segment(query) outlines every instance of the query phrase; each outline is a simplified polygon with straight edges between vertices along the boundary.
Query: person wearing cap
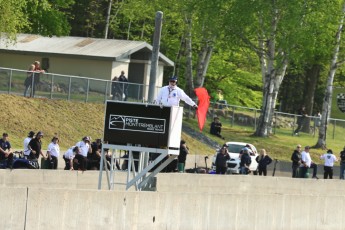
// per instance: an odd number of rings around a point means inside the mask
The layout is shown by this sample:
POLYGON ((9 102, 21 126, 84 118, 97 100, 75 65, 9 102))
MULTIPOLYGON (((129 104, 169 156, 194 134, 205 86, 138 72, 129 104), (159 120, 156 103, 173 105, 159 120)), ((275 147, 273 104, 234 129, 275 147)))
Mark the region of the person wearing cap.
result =
POLYGON ((59 142, 59 138, 56 136, 54 136, 51 141, 51 142, 48 146, 47 151, 48 159, 50 162, 51 169, 57 169, 58 164, 58 160, 60 153, 59 142))
POLYGON ((292 154, 291 158, 292 164, 292 178, 298 178, 299 176, 299 170, 301 163, 301 146, 299 143, 296 148, 292 154))
POLYGON ((73 163, 73 161, 75 157, 75 155, 80 153, 80 148, 76 146, 72 146, 64 153, 63 158, 65 162, 65 166, 64 170, 74 170, 73 163))
POLYGON ((8 135, 7 133, 3 133, 2 139, 0 139, 0 161, 7 160, 7 166, 8 168, 12 168, 13 158, 13 153, 11 147, 11 145, 8 139, 8 135))
POLYGON ((24 148, 22 149, 24 149, 23 154, 24 152, 24 157, 27 158, 29 157, 31 151, 28 147, 29 142, 32 140, 35 134, 35 132, 34 131, 30 131, 28 134, 28 136, 24 139, 23 144, 24 148))
MULTIPOLYGON (((77 142, 75 146, 79 147, 80 149, 80 151, 77 155, 76 153, 75 159, 78 161, 79 167, 82 171, 85 171, 87 168, 87 157, 88 153, 92 153, 92 151, 90 143, 90 137, 86 136, 84 137, 83 137, 81 141, 77 142)), ((75 169, 77 168, 75 167, 74 167, 75 169)))
POLYGON ((338 161, 337 160, 336 156, 334 155, 331 149, 330 149, 326 151, 328 152, 320 156, 321 157, 319 158, 324 160, 324 179, 328 179, 329 176, 329 179, 333 179, 333 170, 334 162, 338 161))
POLYGON ((196 104, 182 89, 177 86, 177 78, 178 77, 174 76, 169 78, 169 83, 168 85, 161 88, 155 101, 157 104, 161 104, 164 106, 179 106, 180 99, 181 100, 182 100, 189 105, 197 109, 197 105, 196 104))
MULTIPOLYGON (((43 154, 42 149, 42 143, 43 133, 40 131, 39 130, 34 138, 30 141, 28 145, 28 149, 30 149, 30 153, 28 159, 36 160, 39 159, 40 154, 45 160, 46 158, 47 157, 43 154)), ((38 165, 38 162, 37 163, 38 165)), ((39 168, 39 165, 38 166, 39 168)))
POLYGON ((310 148, 309 146, 305 146, 304 151, 302 151, 301 156, 300 174, 300 178, 308 178, 309 176, 309 169, 311 165, 312 160, 311 159, 310 154, 309 152, 310 148))
POLYGON ((186 144, 186 142, 185 140, 181 140, 180 143, 180 149, 178 157, 178 171, 182 173, 183 172, 185 172, 185 166, 186 158, 189 153, 189 149, 186 144))
POLYGON ((344 178, 345 168, 345 145, 343 149, 340 153, 340 179, 344 180, 345 176, 344 178))

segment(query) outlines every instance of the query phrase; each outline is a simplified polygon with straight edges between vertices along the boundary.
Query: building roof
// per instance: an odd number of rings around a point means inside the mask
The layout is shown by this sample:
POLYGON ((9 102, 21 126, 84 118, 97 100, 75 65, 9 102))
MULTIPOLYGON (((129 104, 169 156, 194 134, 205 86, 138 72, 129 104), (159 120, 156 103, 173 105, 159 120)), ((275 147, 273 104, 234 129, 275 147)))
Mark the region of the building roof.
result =
MULTIPOLYGON (((18 34, 15 43, 8 43, 5 37, 1 36, 0 41, 0 50, 9 52, 10 51, 20 52, 24 53, 28 52, 33 53, 49 54, 64 55, 71 55, 88 57, 118 60, 125 58, 130 58, 130 55, 139 51, 145 51, 152 52, 152 46, 143 41, 118 40, 114 39, 84 38, 86 37, 44 37, 39 35, 25 34, 18 34)), ((173 66, 175 64, 171 60, 161 53, 160 52, 159 57, 160 61, 169 66, 173 66)))

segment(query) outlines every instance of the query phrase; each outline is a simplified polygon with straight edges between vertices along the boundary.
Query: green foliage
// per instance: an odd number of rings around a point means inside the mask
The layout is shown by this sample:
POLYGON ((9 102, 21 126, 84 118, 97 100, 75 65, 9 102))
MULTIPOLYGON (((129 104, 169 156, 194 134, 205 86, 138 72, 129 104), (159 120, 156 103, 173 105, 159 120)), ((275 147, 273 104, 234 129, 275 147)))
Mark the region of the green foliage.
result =
POLYGON ((15 40, 15 35, 23 29, 27 27, 28 25, 27 19, 27 15, 24 13, 24 9, 25 9, 27 5, 27 1, 25 0, 0 0, 0 32, 2 33, 6 33, 6 37, 10 40, 15 40))

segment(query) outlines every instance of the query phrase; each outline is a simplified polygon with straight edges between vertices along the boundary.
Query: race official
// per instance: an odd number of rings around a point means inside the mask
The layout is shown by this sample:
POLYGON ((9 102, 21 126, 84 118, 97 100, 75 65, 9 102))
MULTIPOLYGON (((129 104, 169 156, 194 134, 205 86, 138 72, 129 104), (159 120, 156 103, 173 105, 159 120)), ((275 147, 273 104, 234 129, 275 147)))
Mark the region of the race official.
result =
POLYGON ((174 76, 169 78, 169 85, 165 86, 161 88, 156 99, 156 103, 161 104, 164 106, 179 106, 180 99, 181 100, 182 100, 192 107, 197 108, 197 106, 193 100, 180 88, 177 85, 177 77, 174 76))

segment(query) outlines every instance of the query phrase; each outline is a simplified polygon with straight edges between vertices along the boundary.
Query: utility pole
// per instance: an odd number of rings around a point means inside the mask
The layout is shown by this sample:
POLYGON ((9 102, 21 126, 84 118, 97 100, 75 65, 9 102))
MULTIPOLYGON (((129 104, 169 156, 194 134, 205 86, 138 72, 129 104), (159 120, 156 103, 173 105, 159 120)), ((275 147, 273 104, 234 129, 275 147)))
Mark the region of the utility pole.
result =
POLYGON ((163 12, 159 11, 157 13, 156 11, 155 24, 155 28, 153 40, 153 45, 151 61, 150 78, 149 83, 149 87, 148 102, 153 102, 154 100, 155 89, 156 83, 158 65, 159 55, 160 43, 162 26, 163 12))

